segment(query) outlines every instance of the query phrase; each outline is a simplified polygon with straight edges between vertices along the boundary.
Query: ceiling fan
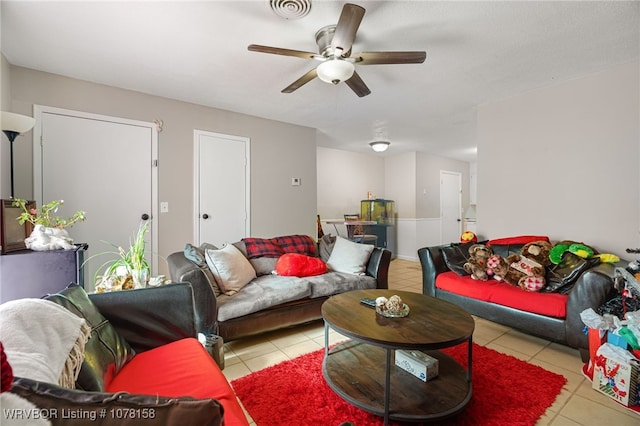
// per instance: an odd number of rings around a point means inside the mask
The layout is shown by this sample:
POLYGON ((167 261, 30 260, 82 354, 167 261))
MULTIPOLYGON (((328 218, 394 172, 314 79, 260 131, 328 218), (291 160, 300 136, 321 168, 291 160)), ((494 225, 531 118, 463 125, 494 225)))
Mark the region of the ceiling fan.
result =
POLYGON ((343 81, 360 97, 370 94, 370 90, 355 70, 354 64, 363 65, 388 64, 406 64, 423 63, 426 58, 426 51, 363 52, 351 55, 352 45, 365 12, 363 7, 348 3, 344 6, 337 24, 324 27, 317 31, 315 37, 319 50, 319 54, 310 52, 274 47, 252 44, 248 46, 248 50, 258 52, 318 60, 322 63, 282 90, 283 93, 290 93, 317 77, 326 82, 336 85, 343 81))

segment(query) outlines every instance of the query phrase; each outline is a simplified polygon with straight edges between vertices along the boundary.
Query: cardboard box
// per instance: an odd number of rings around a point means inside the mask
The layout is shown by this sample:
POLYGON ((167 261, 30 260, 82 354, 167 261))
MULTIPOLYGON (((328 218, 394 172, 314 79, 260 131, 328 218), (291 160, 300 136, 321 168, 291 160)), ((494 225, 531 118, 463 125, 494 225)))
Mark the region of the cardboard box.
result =
POLYGON ((438 375, 438 360, 420 351, 414 350, 395 350, 395 365, 406 371, 416 377, 425 382, 432 379, 438 375))
POLYGON ((627 362, 621 362, 608 356, 612 352, 608 352, 607 347, 616 347, 606 342, 599 350, 595 362, 593 379, 592 384, 593 388, 626 406, 640 405, 640 364, 636 359, 631 359, 627 362))

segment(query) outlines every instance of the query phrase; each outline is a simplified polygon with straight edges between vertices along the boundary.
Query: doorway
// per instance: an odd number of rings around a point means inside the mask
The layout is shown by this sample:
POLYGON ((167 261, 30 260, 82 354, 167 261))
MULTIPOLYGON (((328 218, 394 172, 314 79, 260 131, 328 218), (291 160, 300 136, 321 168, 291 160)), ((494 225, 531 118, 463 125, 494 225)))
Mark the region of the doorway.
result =
POLYGON ((221 247, 226 243, 234 242, 250 235, 250 142, 249 138, 195 130, 194 135, 195 199, 195 213, 194 240, 197 246, 205 242, 221 247))
MULTIPOLYGON (((143 217, 157 218, 157 151, 158 133, 155 123, 144 122, 43 106, 34 106, 34 115, 36 119, 33 144, 34 197, 38 207, 53 200, 65 200, 57 215, 67 218, 80 209, 86 211, 86 220, 68 230, 75 243, 88 243, 85 259, 100 253, 115 251, 109 243, 128 248, 130 239, 134 236, 143 217)), ((94 290, 94 276, 101 271, 103 263, 116 258, 117 254, 109 254, 85 261, 85 287, 89 292, 94 290)), ((157 220, 152 220, 147 239, 147 249, 152 275, 157 274, 158 253, 157 244, 157 220)))
POLYGON ((452 242, 459 242, 462 229, 462 173, 440 170, 440 200, 441 212, 440 216, 441 228, 441 244, 452 242))

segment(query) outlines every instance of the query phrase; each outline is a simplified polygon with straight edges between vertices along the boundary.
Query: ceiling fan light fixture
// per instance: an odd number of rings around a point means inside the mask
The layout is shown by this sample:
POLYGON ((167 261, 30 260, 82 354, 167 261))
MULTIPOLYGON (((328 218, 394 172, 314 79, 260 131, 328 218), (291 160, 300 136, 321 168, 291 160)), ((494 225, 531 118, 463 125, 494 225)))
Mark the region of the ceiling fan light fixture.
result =
POLYGON ((379 152, 383 152, 387 150, 390 145, 390 141, 377 140, 379 141, 374 141, 369 143, 369 144, 374 151, 379 152))
POLYGON ((351 78, 355 70, 354 65, 350 62, 338 59, 332 59, 324 62, 319 65, 316 70, 318 76, 322 81, 336 85, 351 78))

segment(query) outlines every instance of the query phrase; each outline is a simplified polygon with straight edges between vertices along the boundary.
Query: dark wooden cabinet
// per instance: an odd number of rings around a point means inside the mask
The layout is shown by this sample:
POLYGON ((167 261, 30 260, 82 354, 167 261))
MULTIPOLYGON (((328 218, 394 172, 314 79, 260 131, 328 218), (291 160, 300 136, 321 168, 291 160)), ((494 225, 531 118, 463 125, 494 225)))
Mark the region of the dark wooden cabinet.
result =
POLYGON ((21 298, 39 298, 47 294, 58 292, 73 282, 84 286, 84 273, 82 265, 84 261, 84 254, 87 248, 87 244, 76 244, 76 248, 71 250, 34 251, 26 250, 14 252, 0 256, 0 303, 21 298))

